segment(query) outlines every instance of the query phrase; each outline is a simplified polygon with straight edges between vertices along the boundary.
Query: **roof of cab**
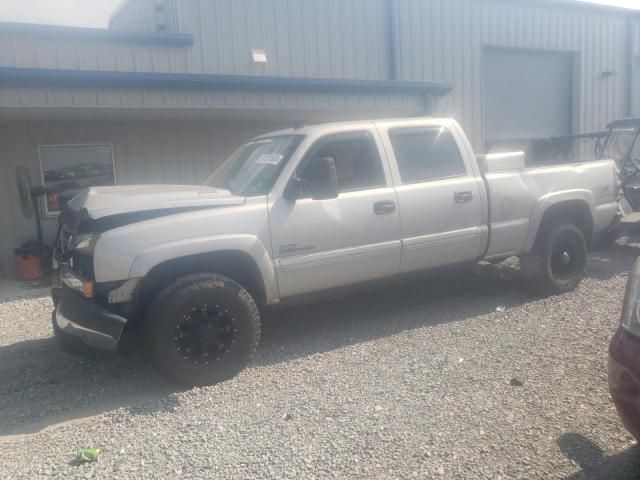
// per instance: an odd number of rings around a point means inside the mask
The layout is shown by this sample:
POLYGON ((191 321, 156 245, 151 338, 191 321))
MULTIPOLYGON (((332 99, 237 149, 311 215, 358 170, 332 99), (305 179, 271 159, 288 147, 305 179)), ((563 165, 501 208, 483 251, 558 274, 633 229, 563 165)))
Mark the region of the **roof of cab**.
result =
POLYGON ((352 128, 365 128, 380 123, 391 124, 396 123, 400 124, 405 123, 430 123, 438 125, 448 125, 454 120, 450 118, 422 117, 409 117, 407 118, 388 118, 354 121, 347 121, 323 123, 301 126, 268 133, 259 136, 254 139, 258 139, 286 135, 308 135, 311 133, 328 133, 343 130, 347 127, 352 128))

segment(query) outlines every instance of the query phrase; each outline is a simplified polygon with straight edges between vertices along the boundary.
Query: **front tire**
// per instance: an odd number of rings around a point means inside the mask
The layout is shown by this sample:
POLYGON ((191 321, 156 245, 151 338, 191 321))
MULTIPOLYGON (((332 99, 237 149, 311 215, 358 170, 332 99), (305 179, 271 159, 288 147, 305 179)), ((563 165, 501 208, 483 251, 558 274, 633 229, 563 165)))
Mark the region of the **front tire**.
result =
POLYGON ((532 251, 521 259, 522 268, 525 278, 535 289, 545 294, 560 294, 572 291, 577 288, 582 280, 588 257, 588 249, 584 234, 577 226, 569 224, 552 224, 541 231, 532 251))
POLYGON ((188 386, 199 386, 215 384, 231 378, 245 368, 255 352, 260 336, 260 319, 257 307, 251 295, 237 283, 224 276, 212 274, 195 274, 178 279, 162 291, 155 299, 149 308, 145 324, 145 334, 149 352, 160 374, 172 382, 188 386))

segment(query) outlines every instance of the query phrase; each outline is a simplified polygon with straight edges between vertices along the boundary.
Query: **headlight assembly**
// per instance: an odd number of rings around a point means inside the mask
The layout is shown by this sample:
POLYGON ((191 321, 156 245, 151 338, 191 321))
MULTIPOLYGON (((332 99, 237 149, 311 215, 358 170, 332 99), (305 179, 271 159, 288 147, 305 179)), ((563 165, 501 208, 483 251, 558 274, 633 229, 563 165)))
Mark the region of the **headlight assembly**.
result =
POLYGON ((100 235, 94 234, 88 234, 84 235, 79 235, 72 237, 71 248, 79 253, 87 255, 92 255, 94 251, 96 244, 100 237, 100 235))

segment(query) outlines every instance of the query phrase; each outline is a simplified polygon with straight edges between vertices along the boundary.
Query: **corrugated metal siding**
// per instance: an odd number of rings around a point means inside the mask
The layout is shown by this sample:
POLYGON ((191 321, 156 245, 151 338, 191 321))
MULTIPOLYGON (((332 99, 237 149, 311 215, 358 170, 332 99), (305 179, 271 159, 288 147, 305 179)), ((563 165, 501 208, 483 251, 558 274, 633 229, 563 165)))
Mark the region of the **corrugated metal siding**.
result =
MULTIPOLYGON (((133 44, 100 40, 49 39, 33 38, 27 34, 7 33, 0 34, 0 65, 9 67, 214 74, 238 74, 383 80, 388 77, 389 63, 387 12, 386 0, 180 0, 179 8, 171 6, 178 0, 167 0, 167 10, 172 22, 180 20, 180 32, 194 34, 194 47, 174 47, 133 44), (265 49, 269 60, 266 65, 254 65, 251 54, 252 48, 265 49)), ((153 2, 148 0, 131 3, 132 15, 125 9, 114 24, 118 29, 155 31, 153 2)))
POLYGON ((178 26, 176 0, 134 0, 126 3, 111 19, 110 24, 110 28, 114 30, 144 32, 154 32, 158 31, 158 24, 162 22, 167 26, 164 31, 171 32, 177 31, 178 26), (163 11, 157 13, 155 9, 156 5, 163 5, 163 11))
POLYGON ((126 3, 120 7, 118 11, 112 17, 110 21, 109 28, 114 30, 137 31, 146 31, 148 32, 155 31, 154 19, 154 12, 153 7, 155 0, 124 0, 126 3))
MULTIPOLYGON (((11 250, 26 240, 35 238, 34 220, 25 220, 21 214, 15 180, 15 170, 18 165, 28 166, 34 179, 40 178, 38 145, 101 143, 113 143, 117 178, 119 184, 153 183, 199 184, 240 145, 250 137, 286 126, 278 123, 240 124, 214 122, 76 123, 58 123, 0 123, 0 216, 3 224, 0 230, 0 276, 14 276, 14 260, 11 250)), ((52 243, 58 220, 46 219, 45 226, 47 241, 52 243)))
POLYGON ((577 117, 574 131, 579 132, 602 129, 609 120, 626 115, 628 108, 626 90, 628 17, 615 12, 608 14, 591 10, 495 0, 400 0, 399 4, 400 34, 400 77, 405 80, 429 80, 450 82, 453 87, 452 94, 440 105, 443 112, 455 116, 470 133, 476 147, 482 146, 482 72, 484 47, 501 47, 572 52, 577 55, 579 92, 575 92, 578 100, 577 117), (606 71, 616 72, 616 76, 604 79, 601 74, 606 71))
MULTIPOLYGON (((388 0, 167 0, 166 8, 179 24, 177 31, 194 35, 193 47, 145 45, 102 40, 44 39, 16 33, 0 35, 0 65, 10 67, 149 72, 264 75, 335 78, 387 79, 390 71, 388 0), (267 65, 254 65, 251 56, 251 48, 265 49, 268 57, 267 65)), ((599 129, 608 119, 628 114, 626 77, 628 57, 628 17, 618 13, 543 4, 539 5, 499 0, 397 0, 399 12, 400 79, 450 82, 455 89, 443 105, 445 113, 453 113, 471 132, 477 147, 482 137, 482 55, 484 46, 561 50, 575 53, 579 60, 578 83, 583 86, 578 93, 580 108, 575 127, 576 131, 599 129), (615 71, 619 75, 604 80, 601 76, 602 71, 615 71)), ((154 14, 152 0, 136 0, 129 8, 142 10, 144 16, 132 15, 130 27, 147 29, 154 14)), ((122 28, 129 15, 126 10, 116 18, 122 28)))
POLYGON ((0 108, 78 108, 97 107, 134 109, 177 108, 200 109, 268 109, 310 111, 316 110, 335 111, 338 116, 340 111, 351 110, 383 112, 408 115, 424 113, 425 104, 423 96, 419 94, 405 94, 401 92, 391 94, 361 93, 347 93, 324 91, 313 93, 282 91, 245 91, 222 89, 154 88, 150 89, 134 88, 84 88, 20 86, 0 85, 0 108))
POLYGON ((208 73, 259 74, 278 76, 374 79, 387 79, 389 67, 387 5, 385 0, 250 0, 179 0, 180 31, 193 33, 195 46, 189 51, 189 67, 191 71, 203 71, 208 73), (253 48, 265 50, 269 59, 267 65, 253 65, 251 53, 253 48))
MULTIPOLYGON (((16 233, 25 229, 30 232, 35 230, 34 226, 30 226, 21 214, 15 182, 15 170, 18 163, 15 156, 13 139, 9 138, 0 127, 0 219, 2 223, 0 227, 0 278, 12 276, 15 268, 12 253, 12 249, 18 245, 16 241, 16 233)), ((32 234, 29 238, 34 238, 32 234)))
POLYGON ((128 72, 147 72, 180 73, 189 71, 186 47, 176 46, 161 46, 149 44, 117 42, 85 38, 81 41, 71 38, 35 38, 26 34, 12 33, 0 33, 0 66, 9 67, 128 72))

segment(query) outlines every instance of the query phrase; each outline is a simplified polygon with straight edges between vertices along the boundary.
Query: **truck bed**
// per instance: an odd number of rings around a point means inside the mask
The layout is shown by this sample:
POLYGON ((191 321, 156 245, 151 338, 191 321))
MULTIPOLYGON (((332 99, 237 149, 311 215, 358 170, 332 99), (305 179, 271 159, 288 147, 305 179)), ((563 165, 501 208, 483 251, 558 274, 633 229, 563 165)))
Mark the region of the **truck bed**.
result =
POLYGON ((618 184, 615 164, 611 159, 581 163, 532 167, 519 170, 487 173, 483 175, 488 192, 490 233, 488 249, 485 256, 489 259, 522 254, 531 248, 535 239, 535 233, 541 221, 545 205, 564 196, 578 197, 588 205, 592 213, 594 221, 594 233, 606 230, 614 221, 617 214, 617 202, 615 189, 611 186, 618 184))

